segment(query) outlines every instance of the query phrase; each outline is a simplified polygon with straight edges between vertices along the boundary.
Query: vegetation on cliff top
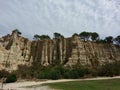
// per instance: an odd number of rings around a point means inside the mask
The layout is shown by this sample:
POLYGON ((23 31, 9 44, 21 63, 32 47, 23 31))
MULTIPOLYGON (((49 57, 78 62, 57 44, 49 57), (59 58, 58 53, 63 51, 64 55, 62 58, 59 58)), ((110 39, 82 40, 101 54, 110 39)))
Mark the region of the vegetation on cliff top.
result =
MULTIPOLYGON (((90 40, 93 41, 97 42, 98 43, 110 43, 108 44, 113 43, 117 45, 120 46, 120 35, 118 35, 118 36, 114 38, 113 36, 108 36, 104 38, 106 39, 100 39, 100 35, 96 32, 88 32, 84 31, 79 34, 75 33, 72 35, 76 35, 79 36, 81 40, 86 41, 90 40)), ((42 35, 36 34, 33 36, 33 40, 37 40, 38 41, 39 40, 50 39, 52 38, 48 35, 42 35)), ((57 39, 62 38, 63 38, 65 37, 61 34, 57 32, 56 32, 54 33, 53 34, 53 38, 57 39)), ((16 29, 11 32, 14 32, 12 33, 17 32, 18 36, 19 35, 23 34, 17 29, 16 29)))
MULTIPOLYGON (((73 37, 75 35, 79 36, 81 40, 86 41, 90 40, 98 43, 106 43, 110 44, 111 43, 115 43, 116 45, 120 45, 120 35, 118 35, 118 36, 114 38, 112 36, 108 36, 104 38, 106 39, 100 39, 100 37, 98 33, 94 32, 88 32, 84 31, 79 34, 75 33, 74 32, 73 37)), ((46 35, 41 35, 35 34, 33 39, 36 40, 50 39, 50 36, 46 35)), ((55 32, 54 34, 54 38, 56 39, 63 38, 65 37, 59 33, 55 32)))

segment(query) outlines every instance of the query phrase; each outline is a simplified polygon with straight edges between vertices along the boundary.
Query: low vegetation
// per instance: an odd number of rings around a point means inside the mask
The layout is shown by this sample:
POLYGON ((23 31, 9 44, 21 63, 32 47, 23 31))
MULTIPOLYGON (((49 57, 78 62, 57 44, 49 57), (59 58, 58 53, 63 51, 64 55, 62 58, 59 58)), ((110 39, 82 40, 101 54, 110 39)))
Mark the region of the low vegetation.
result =
POLYGON ((3 70, 1 71, 0 72, 0 80, 2 78, 6 78, 6 81, 4 82, 9 83, 16 82, 17 80, 17 78, 15 74, 14 73, 10 73, 4 70, 3 70))
POLYGON ((54 80, 59 79, 76 79, 85 77, 89 77, 104 76, 116 76, 120 75, 120 62, 114 62, 116 63, 111 63, 100 66, 94 69, 89 68, 77 65, 72 67, 67 67, 65 68, 61 66, 54 66, 54 67, 52 66, 44 67, 37 65, 38 64, 32 66, 32 67, 23 66, 19 66, 19 69, 18 70, 11 73, 7 73, 9 72, 3 70, 1 71, 0 72, 0 78, 4 77, 5 75, 7 78, 7 82, 14 82, 18 79, 16 78, 26 79, 30 79, 34 78, 41 79, 50 79, 54 80))
POLYGON ((18 79, 16 78, 26 79, 30 79, 34 78, 41 79, 50 79, 54 80, 59 79, 76 79, 85 77, 89 77, 104 76, 116 76, 120 75, 120 62, 114 62, 116 63, 111 63, 100 66, 99 65, 96 69, 85 66, 84 67, 79 65, 76 65, 72 67, 67 67, 65 68, 61 66, 53 66, 55 67, 51 66, 45 67, 38 65, 37 64, 32 66, 32 67, 23 66, 19 66, 19 69, 18 70, 11 73, 8 72, 3 70, 1 71, 0 72, 0 78, 7 76, 5 77, 7 77, 7 81, 8 83, 13 82, 14 82, 18 79))
POLYGON ((17 78, 15 74, 11 74, 7 76, 6 83, 16 82, 17 80, 17 78))

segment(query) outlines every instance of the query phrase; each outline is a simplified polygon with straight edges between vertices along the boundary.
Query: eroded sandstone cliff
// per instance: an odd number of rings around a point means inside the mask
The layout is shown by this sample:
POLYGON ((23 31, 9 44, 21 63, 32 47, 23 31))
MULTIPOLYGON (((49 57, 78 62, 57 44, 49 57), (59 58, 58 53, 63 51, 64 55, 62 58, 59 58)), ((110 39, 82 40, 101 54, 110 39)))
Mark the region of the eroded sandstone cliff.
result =
POLYGON ((31 41, 21 36, 19 36, 17 32, 12 32, 12 34, 10 35, 2 36, 4 37, 0 38, 0 69, 5 69, 9 71, 17 69, 18 65, 24 65, 31 66, 32 64, 32 62, 36 62, 44 66, 52 65, 56 65, 60 64, 64 66, 70 66, 78 64, 84 65, 88 65, 94 67, 98 66, 96 65, 101 65, 103 64, 112 62, 120 60, 120 48, 112 44, 109 44, 97 43, 89 41, 85 42, 81 40, 80 39, 77 35, 74 35, 70 38, 49 39, 47 39, 36 41, 31 41))

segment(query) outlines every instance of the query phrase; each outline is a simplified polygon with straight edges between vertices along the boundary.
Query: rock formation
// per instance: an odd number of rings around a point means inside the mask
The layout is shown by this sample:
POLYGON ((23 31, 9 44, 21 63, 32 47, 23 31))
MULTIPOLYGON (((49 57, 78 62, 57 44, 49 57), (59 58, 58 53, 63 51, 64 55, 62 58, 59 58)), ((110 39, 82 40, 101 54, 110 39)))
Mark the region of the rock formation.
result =
POLYGON ((120 60, 120 48, 116 46, 113 44, 109 44, 97 43, 89 41, 85 42, 81 40, 80 39, 77 35, 73 35, 72 37, 68 38, 49 39, 47 39, 36 41, 31 41, 19 35, 18 34, 17 32, 13 31, 11 35, 7 35, 0 38, 0 70, 4 69, 9 71, 17 69, 18 65, 24 65, 31 66, 33 62, 36 62, 44 66, 52 65, 56 65, 60 64, 64 66, 70 66, 78 64, 84 65, 88 65, 94 67, 97 65, 101 65, 107 63, 109 63, 120 60))
POLYGON ((9 71, 10 70, 16 70, 18 65, 30 65, 31 63, 31 61, 29 61, 33 59, 30 59, 29 60, 30 52, 31 41, 29 41, 29 40, 18 35, 17 32, 12 32, 12 34, 10 35, 5 36, 1 38, 0 39, 0 69, 5 69, 9 71))

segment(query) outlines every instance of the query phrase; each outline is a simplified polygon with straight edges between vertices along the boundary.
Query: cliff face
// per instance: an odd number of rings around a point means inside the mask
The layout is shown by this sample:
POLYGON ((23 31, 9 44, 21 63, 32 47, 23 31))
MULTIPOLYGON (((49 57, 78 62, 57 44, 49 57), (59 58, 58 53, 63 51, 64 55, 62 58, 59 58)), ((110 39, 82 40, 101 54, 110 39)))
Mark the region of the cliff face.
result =
POLYGON ((9 71, 17 69, 18 65, 24 65, 31 66, 32 64, 32 62, 36 62, 44 66, 62 64, 60 65, 66 66, 70 66, 78 64, 87 65, 94 67, 98 66, 96 65, 101 65, 107 63, 109 63, 120 60, 120 48, 112 44, 102 44, 88 41, 88 42, 81 41, 78 36, 73 36, 70 38, 62 38, 50 40, 48 39, 37 41, 30 41, 27 39, 18 35, 17 32, 13 32, 11 35, 3 36, 5 37, 0 38, 0 69, 5 69, 9 71))
POLYGON ((1 38, 0 39, 0 69, 12 70, 16 70, 18 65, 30 65, 31 63, 30 58, 29 60, 30 52, 31 41, 28 40, 28 39, 18 36, 17 32, 14 32, 10 35, 5 36, 1 38))

